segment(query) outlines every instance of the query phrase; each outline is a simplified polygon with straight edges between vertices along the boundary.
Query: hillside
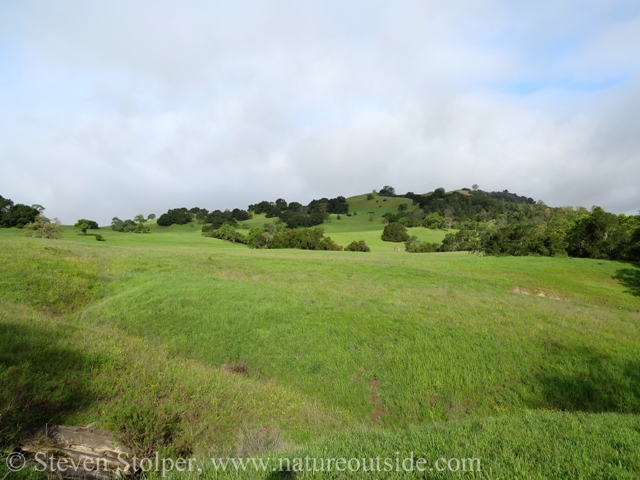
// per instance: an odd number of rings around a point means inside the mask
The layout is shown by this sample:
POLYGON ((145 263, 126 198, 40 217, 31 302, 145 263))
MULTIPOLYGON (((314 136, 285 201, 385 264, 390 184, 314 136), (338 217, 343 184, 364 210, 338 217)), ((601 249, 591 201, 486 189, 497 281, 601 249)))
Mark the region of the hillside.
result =
MULTIPOLYGON (((62 240, 25 238, 21 229, 0 229, 2 272, 0 283, 0 374, 4 414, 0 428, 4 446, 14 445, 23 433, 16 426, 36 422, 101 426, 143 451, 159 450, 198 456, 255 454, 348 456, 420 453, 429 457, 481 457, 483 478, 625 478, 640 474, 640 398, 637 357, 640 346, 640 303, 637 268, 633 264, 587 259, 528 257, 492 257, 461 253, 415 255, 394 251, 396 244, 380 241, 383 213, 392 212, 407 199, 363 196, 348 198, 350 214, 321 225, 340 244, 364 238, 373 248, 369 254, 296 250, 261 250, 202 236, 197 222, 163 227, 147 221, 151 234, 128 234, 100 228, 104 243, 66 227, 62 240)), ((438 241, 447 231, 418 227, 410 230, 427 241, 438 241)), ((246 227, 276 221, 256 214, 246 227)), ((205 474, 216 476, 208 464, 205 474)))

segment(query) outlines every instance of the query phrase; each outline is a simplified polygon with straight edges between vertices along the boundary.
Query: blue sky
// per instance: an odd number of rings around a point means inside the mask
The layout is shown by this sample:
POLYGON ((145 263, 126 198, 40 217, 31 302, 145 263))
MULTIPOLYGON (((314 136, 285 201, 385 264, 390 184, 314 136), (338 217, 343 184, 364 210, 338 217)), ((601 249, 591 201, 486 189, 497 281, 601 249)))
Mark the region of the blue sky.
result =
POLYGON ((390 184, 398 191, 426 192, 441 186, 450 189, 479 184, 484 190, 510 190, 556 205, 600 205, 614 212, 636 213, 640 206, 640 119, 640 1, 380 1, 300 2, 243 0, 238 2, 172 1, 82 1, 50 2, 25 0, 0 2, 0 194, 18 202, 44 204, 47 213, 70 223, 83 216, 104 222, 178 207, 231 208, 278 197, 304 202, 321 196, 352 195, 390 184))

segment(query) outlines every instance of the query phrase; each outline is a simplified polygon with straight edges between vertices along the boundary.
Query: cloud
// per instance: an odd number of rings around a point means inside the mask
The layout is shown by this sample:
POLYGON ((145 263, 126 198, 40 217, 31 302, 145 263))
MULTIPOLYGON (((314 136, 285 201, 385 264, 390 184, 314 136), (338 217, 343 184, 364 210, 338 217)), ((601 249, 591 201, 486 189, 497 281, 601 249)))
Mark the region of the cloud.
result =
POLYGON ((484 189, 507 189, 557 205, 599 205, 616 212, 635 213, 640 207, 640 194, 633 179, 640 178, 639 82, 640 8, 636 2, 509 2, 433 1, 267 2, 248 1, 230 2, 4 2, 0 10, 0 102, 7 107, 0 121, 1 194, 20 202, 42 204, 67 224, 85 216, 107 224, 114 215, 123 218, 179 207, 231 208, 278 197, 305 202, 315 197, 356 194, 391 183, 399 191, 425 192, 438 187, 457 188, 477 183, 484 189))

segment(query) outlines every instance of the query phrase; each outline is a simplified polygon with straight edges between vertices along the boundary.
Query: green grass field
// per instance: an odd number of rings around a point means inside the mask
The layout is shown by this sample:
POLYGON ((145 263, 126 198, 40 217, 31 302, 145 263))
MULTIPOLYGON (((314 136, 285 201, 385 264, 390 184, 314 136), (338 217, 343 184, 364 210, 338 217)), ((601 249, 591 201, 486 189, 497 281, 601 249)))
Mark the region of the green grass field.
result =
MULTIPOLYGON (((199 225, 160 227, 152 223, 151 235, 124 234, 101 228, 105 243, 78 234, 66 226, 63 240, 27 239, 19 229, 0 230, 0 409, 0 434, 6 448, 16 441, 14 425, 41 422, 82 425, 91 423, 111 431, 140 451, 160 450, 174 454, 369 457, 414 453, 430 458, 477 457, 482 460, 482 472, 424 472, 417 478, 639 478, 640 474, 640 281, 638 266, 607 261, 533 257, 482 257, 470 254, 408 254, 380 240, 382 212, 369 222, 369 211, 393 211, 403 199, 360 196, 348 200, 358 214, 325 224, 326 234, 342 245, 364 238, 372 253, 256 250, 201 236, 199 225)), ((220 473, 203 464, 205 477, 279 478, 270 473, 220 473)), ((412 230, 421 240, 440 241, 447 231, 412 230)), ((357 478, 391 478, 402 473, 359 474, 357 478)), ((248 226, 260 226, 269 219, 253 218, 248 226)), ((344 474, 326 472, 319 477, 344 478, 344 474)))

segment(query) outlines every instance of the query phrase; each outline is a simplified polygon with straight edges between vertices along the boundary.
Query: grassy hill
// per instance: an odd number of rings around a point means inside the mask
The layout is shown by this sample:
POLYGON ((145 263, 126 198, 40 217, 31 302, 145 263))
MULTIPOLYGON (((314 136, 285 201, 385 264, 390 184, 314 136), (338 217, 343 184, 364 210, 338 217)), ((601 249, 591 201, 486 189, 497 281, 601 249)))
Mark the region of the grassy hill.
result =
MULTIPOLYGON (((483 257, 465 253, 409 255, 380 240, 381 215, 406 199, 350 197, 350 208, 359 214, 323 224, 327 234, 342 245, 362 238, 373 248, 371 253, 252 249, 201 236, 199 225, 160 227, 151 222, 151 235, 124 234, 101 228, 105 243, 77 234, 67 226, 63 240, 31 239, 16 229, 0 229, 0 386, 0 438, 7 449, 18 441, 16 426, 36 422, 96 425, 108 429, 141 452, 160 451, 201 457, 261 454, 336 457, 402 457, 412 452, 430 458, 480 457, 483 471, 465 474, 473 478, 637 478, 640 474, 640 298, 636 265, 585 259, 526 257, 483 257)), ((447 231, 412 229, 422 240, 439 241, 447 231)), ((243 478, 280 478, 249 471, 237 475, 243 478)), ((422 478, 465 475, 427 471, 422 478)), ((401 472, 384 472, 370 478, 403 477, 401 472)), ((274 220, 256 217, 246 223, 258 225, 274 220)), ((222 476, 206 464, 204 476, 222 476)), ((326 472, 320 477, 343 478, 343 474, 326 472)))

